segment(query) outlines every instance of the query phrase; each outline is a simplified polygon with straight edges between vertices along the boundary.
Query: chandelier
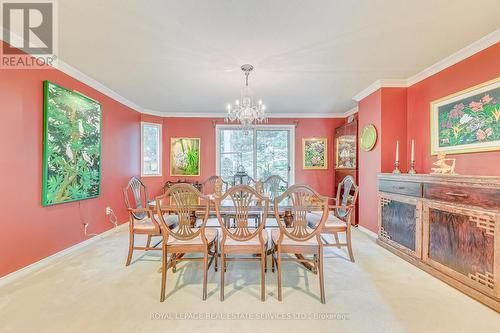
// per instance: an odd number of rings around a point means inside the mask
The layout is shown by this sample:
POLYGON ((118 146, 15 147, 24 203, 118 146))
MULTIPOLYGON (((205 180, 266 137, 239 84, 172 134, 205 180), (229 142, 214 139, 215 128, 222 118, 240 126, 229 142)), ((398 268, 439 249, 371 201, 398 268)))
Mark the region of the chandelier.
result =
POLYGON ((253 66, 249 64, 245 64, 240 67, 245 76, 245 85, 241 92, 241 98, 236 100, 234 106, 228 105, 227 108, 227 114, 225 118, 225 122, 230 122, 239 121, 244 130, 248 130, 253 125, 267 121, 266 107, 260 99, 256 105, 252 100, 248 86, 248 78, 253 69, 253 66))

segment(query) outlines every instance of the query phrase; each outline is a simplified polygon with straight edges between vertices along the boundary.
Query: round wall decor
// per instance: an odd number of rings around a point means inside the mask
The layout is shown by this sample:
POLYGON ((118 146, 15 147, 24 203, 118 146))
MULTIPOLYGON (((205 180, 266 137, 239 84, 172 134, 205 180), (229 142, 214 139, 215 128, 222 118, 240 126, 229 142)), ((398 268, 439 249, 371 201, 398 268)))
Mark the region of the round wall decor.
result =
POLYGON ((369 151, 372 150, 376 143, 377 139, 377 131, 374 125, 372 124, 368 124, 362 129, 360 137, 360 144, 361 148, 365 151, 369 151))

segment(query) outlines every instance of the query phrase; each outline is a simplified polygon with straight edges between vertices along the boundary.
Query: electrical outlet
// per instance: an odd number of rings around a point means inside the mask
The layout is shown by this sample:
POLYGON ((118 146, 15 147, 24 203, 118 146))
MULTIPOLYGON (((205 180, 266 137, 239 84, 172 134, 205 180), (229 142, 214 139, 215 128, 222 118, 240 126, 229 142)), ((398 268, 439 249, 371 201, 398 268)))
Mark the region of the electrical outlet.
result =
POLYGON ((106 207, 106 215, 110 215, 112 211, 110 207, 108 207, 110 206, 106 207))

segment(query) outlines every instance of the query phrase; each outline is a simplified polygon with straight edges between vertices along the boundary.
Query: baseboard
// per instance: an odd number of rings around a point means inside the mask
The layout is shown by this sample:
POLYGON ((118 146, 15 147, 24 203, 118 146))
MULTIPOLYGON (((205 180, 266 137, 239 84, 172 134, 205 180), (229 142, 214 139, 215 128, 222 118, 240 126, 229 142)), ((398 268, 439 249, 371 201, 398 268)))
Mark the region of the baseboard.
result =
POLYGON ((44 267, 65 256, 89 245, 100 239, 107 237, 120 230, 128 226, 128 221, 115 227, 97 235, 83 241, 49 256, 2 277, 0 277, 0 287, 8 284, 18 279, 44 267))
POLYGON ((377 233, 374 232, 360 225, 357 226, 357 227, 359 230, 372 238, 373 238, 377 239, 378 237, 377 233))

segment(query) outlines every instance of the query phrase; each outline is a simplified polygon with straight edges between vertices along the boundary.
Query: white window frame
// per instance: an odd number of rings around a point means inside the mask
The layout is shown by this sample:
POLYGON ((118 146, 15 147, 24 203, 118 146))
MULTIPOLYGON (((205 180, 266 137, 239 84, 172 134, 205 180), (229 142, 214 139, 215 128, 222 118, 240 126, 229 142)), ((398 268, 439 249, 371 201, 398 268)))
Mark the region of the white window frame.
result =
POLYGON ((141 167, 141 177, 161 177, 163 168, 162 169, 163 161, 163 153, 162 130, 162 124, 158 123, 150 122, 141 122, 141 161, 140 159, 141 167), (144 127, 145 125, 157 127, 158 128, 159 138, 158 137, 159 142, 158 146, 159 168, 159 174, 144 174, 144 127))
MULTIPOLYGON (((292 186, 295 182, 295 125, 285 125, 275 124, 273 125, 254 125, 251 131, 255 132, 260 129, 269 130, 288 130, 290 135, 289 140, 289 162, 290 170, 288 182, 292 186)), ((216 174, 220 176, 220 150, 219 129, 241 129, 240 125, 224 124, 218 124, 215 126, 216 148, 216 174)), ((256 143, 257 137, 254 132, 253 140, 254 152, 254 169, 256 162, 256 143)))

